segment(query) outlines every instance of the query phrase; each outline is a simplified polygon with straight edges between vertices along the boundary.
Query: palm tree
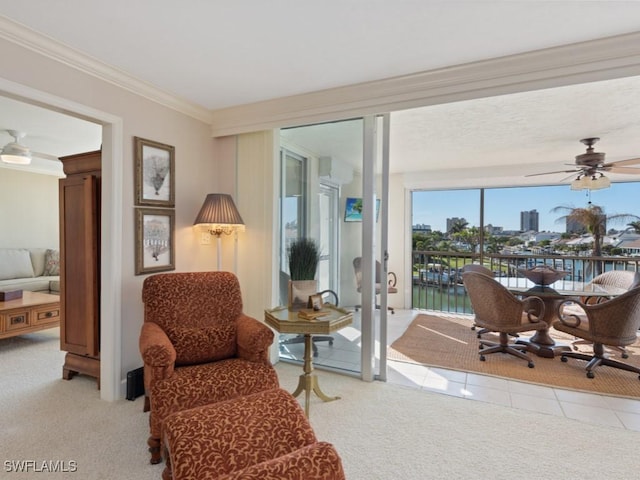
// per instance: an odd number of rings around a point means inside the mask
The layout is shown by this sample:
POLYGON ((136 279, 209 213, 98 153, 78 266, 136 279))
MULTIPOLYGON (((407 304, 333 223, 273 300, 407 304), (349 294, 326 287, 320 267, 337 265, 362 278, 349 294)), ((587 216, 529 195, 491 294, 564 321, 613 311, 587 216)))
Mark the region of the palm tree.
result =
POLYGON ((448 234, 453 235, 457 233, 461 232, 466 229, 468 225, 467 221, 461 218, 456 218, 458 219, 453 220, 449 231, 448 234))
MULTIPOLYGON (((574 222, 585 227, 586 231, 593 236, 593 256, 598 257, 602 255, 602 245, 606 229, 606 225, 607 221, 612 222, 620 221, 625 222, 640 220, 640 217, 630 214, 622 214, 606 215, 602 207, 590 203, 586 208, 576 208, 568 206, 559 206, 552 209, 551 213, 564 212, 568 212, 555 221, 560 222, 567 221, 574 222)), ((599 274, 601 267, 600 263, 596 263, 596 270, 595 274, 599 274)))
POLYGON ((451 235, 453 239, 468 246, 470 252, 476 252, 476 248, 479 243, 480 232, 479 228, 474 226, 474 227, 465 228, 461 230, 456 232, 451 235))
POLYGON ((633 230, 634 233, 636 233, 640 234, 640 221, 634 221, 627 223, 628 228, 629 226, 629 230, 633 230))

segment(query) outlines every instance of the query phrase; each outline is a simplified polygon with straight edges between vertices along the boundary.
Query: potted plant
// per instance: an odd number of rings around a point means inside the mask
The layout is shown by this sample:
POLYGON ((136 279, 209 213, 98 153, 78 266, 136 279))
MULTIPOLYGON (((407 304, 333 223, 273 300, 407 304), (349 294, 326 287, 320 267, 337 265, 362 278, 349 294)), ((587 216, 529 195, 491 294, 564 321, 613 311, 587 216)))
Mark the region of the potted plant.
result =
POLYGON ((287 252, 288 256, 290 277, 289 286, 289 310, 298 310, 306 307, 309 297, 317 292, 317 280, 315 279, 320 255, 319 247, 313 239, 305 238, 298 238, 293 241, 288 248, 287 252))

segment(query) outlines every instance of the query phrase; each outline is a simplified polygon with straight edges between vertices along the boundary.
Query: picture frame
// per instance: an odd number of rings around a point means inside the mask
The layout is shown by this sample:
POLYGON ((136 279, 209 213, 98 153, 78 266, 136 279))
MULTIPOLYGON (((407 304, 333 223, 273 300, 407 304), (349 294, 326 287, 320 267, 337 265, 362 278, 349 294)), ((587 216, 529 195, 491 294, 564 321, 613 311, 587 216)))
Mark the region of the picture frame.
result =
POLYGON ((142 206, 175 207, 175 147, 154 141, 134 136, 135 168, 135 205, 142 206))
POLYGON ((308 308, 310 308, 314 310, 315 311, 319 311, 321 310, 323 306, 323 302, 322 295, 318 294, 313 294, 315 295, 310 295, 308 301, 308 308))
POLYGON ((175 210, 152 208, 140 208, 136 210, 135 227, 135 275, 175 270, 175 210))
MULTIPOLYGON (((362 222, 362 198, 354 197, 347 197, 345 204, 345 211, 344 222, 362 222)), ((376 199, 376 222, 378 221, 380 206, 380 199, 376 199)))

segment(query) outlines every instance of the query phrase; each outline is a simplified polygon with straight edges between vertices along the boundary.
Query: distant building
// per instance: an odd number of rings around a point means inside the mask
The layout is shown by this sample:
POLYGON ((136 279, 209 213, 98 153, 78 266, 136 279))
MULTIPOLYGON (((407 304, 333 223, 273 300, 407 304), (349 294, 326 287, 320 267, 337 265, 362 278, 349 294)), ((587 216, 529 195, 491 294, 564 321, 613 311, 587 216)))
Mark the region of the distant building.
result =
POLYGON ((536 232, 532 239, 536 241, 537 242, 539 242, 547 240, 555 240, 560 238, 560 233, 554 232, 536 232))
POLYGON ((417 225, 413 225, 413 233, 431 233, 432 231, 431 225, 423 224, 415 224, 417 225))
POLYGON ((520 214, 520 230, 524 232, 528 231, 539 232, 539 214, 536 209, 529 211, 522 211, 520 214))
MULTIPOLYGON (((581 223, 574 220, 570 218, 566 218, 566 232, 574 234, 583 234, 587 233, 586 227, 581 223)), ((603 215, 605 219, 602 230, 606 232, 606 215, 603 215)))
POLYGON ((503 227, 498 226, 494 226, 490 224, 489 224, 485 226, 485 228, 486 232, 492 235, 501 235, 503 232, 503 227))
POLYGON ((453 226, 459 223, 468 223, 465 218, 453 217, 451 218, 447 218, 446 223, 446 231, 450 233, 453 227, 453 226))
POLYGON ((582 234, 586 233, 586 227, 581 223, 569 218, 567 218, 566 221, 566 231, 567 233, 576 234, 582 234))

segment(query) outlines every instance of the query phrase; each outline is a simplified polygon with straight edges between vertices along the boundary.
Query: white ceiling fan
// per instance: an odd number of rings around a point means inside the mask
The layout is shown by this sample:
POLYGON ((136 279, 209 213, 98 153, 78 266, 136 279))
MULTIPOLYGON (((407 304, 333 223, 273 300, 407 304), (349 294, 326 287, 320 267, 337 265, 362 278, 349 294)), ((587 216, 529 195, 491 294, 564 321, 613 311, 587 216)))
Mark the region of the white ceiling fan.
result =
POLYGON ((7 133, 14 138, 14 141, 5 145, 0 152, 0 157, 3 162, 8 163, 22 165, 27 165, 31 163, 32 157, 38 157, 47 160, 57 161, 60 160, 56 156, 38 152, 33 152, 26 146, 19 142, 26 136, 25 132, 14 130, 6 130, 7 133))
POLYGON ((595 152, 593 145, 599 140, 598 136, 579 140, 588 147, 586 152, 575 157, 575 168, 570 170, 564 170, 526 175, 527 176, 534 176, 561 173, 578 173, 577 177, 571 184, 571 189, 576 190, 586 189, 593 190, 610 187, 611 181, 605 176, 603 172, 609 172, 619 174, 640 174, 640 158, 634 158, 605 163, 605 152, 595 152), (638 165, 636 168, 631 165, 638 165))

